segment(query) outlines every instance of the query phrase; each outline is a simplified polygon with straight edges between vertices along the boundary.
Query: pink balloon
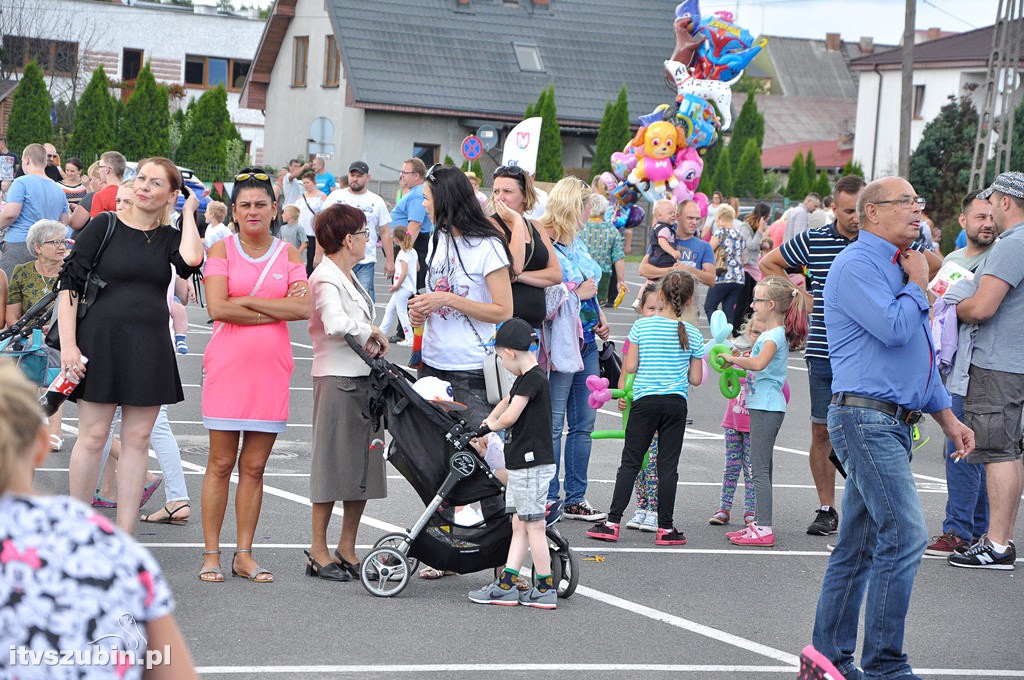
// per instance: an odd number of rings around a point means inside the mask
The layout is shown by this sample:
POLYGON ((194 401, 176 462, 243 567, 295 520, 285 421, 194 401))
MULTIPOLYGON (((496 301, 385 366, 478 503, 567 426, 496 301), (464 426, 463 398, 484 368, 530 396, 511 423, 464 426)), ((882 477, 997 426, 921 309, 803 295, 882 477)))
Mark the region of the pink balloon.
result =
POLYGON ((605 378, 601 377, 598 375, 589 375, 586 381, 587 387, 593 392, 601 389, 605 389, 609 388, 609 381, 605 378))
POLYGON ((696 192, 693 196, 692 200, 700 207, 701 213, 702 218, 706 218, 709 203, 709 199, 705 194, 701 192, 696 192))
POLYGON ((711 371, 708 363, 707 356, 701 358, 702 366, 702 377, 701 381, 698 385, 704 385, 708 381, 711 371))
POLYGON ((785 381, 782 390, 786 403, 788 404, 790 400, 790 389, 788 381, 785 381))

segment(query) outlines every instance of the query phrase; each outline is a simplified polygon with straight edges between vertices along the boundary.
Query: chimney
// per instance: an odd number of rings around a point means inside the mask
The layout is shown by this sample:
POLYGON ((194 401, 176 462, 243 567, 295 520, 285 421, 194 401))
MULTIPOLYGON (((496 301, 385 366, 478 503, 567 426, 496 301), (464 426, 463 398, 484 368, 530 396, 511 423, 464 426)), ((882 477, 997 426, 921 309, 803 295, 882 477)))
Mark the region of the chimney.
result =
POLYGON ((533 0, 533 5, 536 7, 544 7, 546 8, 550 6, 550 0, 533 0))
POLYGON ((930 27, 927 31, 927 41, 935 40, 941 37, 941 29, 938 27, 930 27))
POLYGON ((840 51, 841 47, 841 37, 839 33, 826 33, 825 40, 825 44, 827 51, 834 52, 840 51))
POLYGON ((458 0, 458 5, 463 6, 469 6, 471 2, 471 0, 458 0))
POLYGON ((866 36, 862 36, 859 41, 859 47, 861 52, 866 53, 872 53, 874 50, 874 41, 873 37, 866 36))

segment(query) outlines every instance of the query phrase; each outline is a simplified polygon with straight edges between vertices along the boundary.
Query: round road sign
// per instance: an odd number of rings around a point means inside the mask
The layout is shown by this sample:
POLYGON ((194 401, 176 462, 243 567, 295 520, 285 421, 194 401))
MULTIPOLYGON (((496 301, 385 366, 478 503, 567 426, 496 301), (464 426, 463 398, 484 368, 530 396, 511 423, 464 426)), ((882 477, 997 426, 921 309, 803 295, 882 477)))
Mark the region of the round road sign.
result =
POLYGON ((481 139, 473 135, 469 135, 462 142, 461 148, 464 158, 469 161, 477 160, 482 154, 483 150, 481 139))

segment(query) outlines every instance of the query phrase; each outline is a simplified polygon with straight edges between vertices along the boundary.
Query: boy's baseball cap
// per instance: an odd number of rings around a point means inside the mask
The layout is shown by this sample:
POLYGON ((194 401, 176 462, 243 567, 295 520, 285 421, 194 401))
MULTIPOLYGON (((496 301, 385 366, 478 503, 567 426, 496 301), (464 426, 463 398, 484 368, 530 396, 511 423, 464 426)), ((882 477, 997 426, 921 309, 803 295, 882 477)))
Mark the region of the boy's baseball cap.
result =
POLYGON ((354 172, 358 174, 365 175, 369 173, 369 167, 367 163, 363 161, 356 161, 351 163, 348 169, 349 173, 354 172))
POLYGON ((467 408, 464 404, 455 401, 453 391, 450 383, 433 376, 427 376, 416 381, 413 385, 414 389, 421 397, 447 411, 461 411, 467 408))
POLYGON ((525 320, 514 317, 500 324, 497 328, 492 340, 482 345, 487 346, 502 347, 518 351, 529 351, 537 342, 537 337, 533 332, 533 328, 525 320))
POLYGON ((1006 172, 999 175, 992 184, 978 195, 979 199, 986 200, 995 192, 997 192, 1017 198, 1024 199, 1024 173, 1013 171, 1015 172, 1006 172))

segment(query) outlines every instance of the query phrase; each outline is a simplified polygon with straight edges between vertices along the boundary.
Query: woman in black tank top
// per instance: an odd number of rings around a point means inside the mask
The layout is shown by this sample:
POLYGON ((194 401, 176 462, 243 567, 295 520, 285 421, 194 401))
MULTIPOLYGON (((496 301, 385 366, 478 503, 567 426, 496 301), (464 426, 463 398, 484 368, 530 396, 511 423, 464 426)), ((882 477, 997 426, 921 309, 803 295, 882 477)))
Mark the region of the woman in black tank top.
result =
POLYGON ((507 238, 513 261, 513 315, 523 319, 535 328, 539 328, 545 316, 544 288, 562 282, 561 269, 550 240, 544 233, 523 217, 523 213, 531 210, 536 199, 531 176, 517 166, 500 166, 494 173, 492 204, 495 210, 492 218, 507 238))

